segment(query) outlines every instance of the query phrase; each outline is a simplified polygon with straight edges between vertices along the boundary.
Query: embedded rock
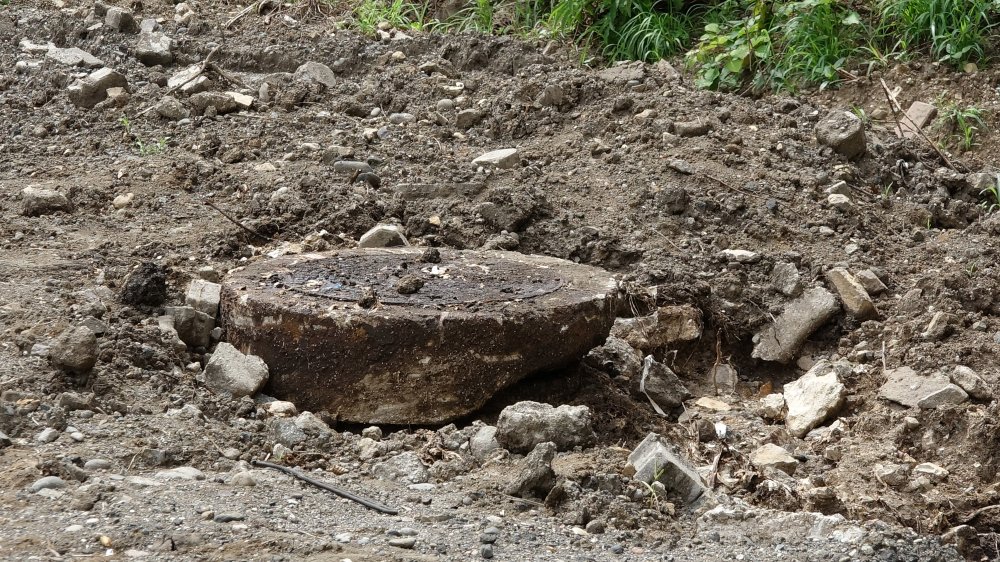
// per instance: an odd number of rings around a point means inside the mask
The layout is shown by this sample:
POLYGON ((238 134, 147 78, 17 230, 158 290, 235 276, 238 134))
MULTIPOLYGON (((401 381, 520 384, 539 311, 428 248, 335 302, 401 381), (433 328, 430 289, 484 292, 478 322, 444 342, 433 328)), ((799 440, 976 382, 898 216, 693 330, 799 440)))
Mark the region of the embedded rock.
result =
POLYGON ((258 357, 244 354, 228 343, 223 342, 219 344, 206 365, 204 373, 206 386, 214 390, 228 392, 235 397, 252 396, 268 381, 268 365, 258 357))
POLYGON ((496 438, 501 445, 513 452, 522 453, 532 450, 538 443, 553 442, 559 450, 568 450, 574 447, 590 445, 595 441, 590 410, 585 406, 575 406, 563 405, 555 408, 548 404, 526 401, 509 406, 502 411, 498 420, 496 438))
POLYGON ((840 308, 834 296, 824 288, 815 288, 805 292, 802 296, 788 304, 775 321, 763 329, 755 338, 755 346, 751 355, 755 358, 782 363, 787 363, 793 360, 796 354, 809 335, 832 318, 840 308))
POLYGON ((801 438, 812 429, 820 425, 839 410, 846 396, 846 387, 839 381, 838 372, 840 366, 831 364, 825 360, 819 362, 800 378, 793 382, 784 385, 784 397, 787 408, 785 419, 788 431, 793 435, 801 438))

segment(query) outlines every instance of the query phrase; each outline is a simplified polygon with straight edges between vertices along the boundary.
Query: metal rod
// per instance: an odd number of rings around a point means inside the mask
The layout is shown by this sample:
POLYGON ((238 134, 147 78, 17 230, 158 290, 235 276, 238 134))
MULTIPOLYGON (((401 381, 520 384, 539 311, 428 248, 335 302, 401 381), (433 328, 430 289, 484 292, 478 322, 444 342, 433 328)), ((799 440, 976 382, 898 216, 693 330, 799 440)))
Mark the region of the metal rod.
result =
POLYGON ((376 501, 355 495, 337 486, 319 481, 305 475, 294 469, 265 461, 253 460, 252 465, 257 466, 266 467, 275 469, 285 473, 293 477, 320 488, 379 512, 390 515, 398 515, 398 510, 380 503, 376 501))

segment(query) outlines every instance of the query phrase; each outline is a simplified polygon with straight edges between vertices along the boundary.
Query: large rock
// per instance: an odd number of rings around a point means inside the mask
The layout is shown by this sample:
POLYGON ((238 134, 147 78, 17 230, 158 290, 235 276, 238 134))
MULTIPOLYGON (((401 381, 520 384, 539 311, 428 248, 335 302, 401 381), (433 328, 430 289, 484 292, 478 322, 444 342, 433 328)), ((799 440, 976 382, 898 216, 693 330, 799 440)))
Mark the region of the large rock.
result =
POLYGON ((50 360, 54 366, 64 370, 76 373, 85 373, 90 371, 96 363, 98 358, 98 347, 96 335, 89 328, 81 326, 65 330, 53 343, 50 353, 50 360))
POLYGON ((58 192, 53 190, 31 187, 26 187, 21 191, 22 203, 22 214, 29 217, 45 215, 60 211, 70 211, 71 207, 70 203, 66 196, 58 192))
POLYGON ((579 361, 588 351, 605 339, 613 321, 618 286, 609 272, 553 258, 508 252, 440 250, 440 261, 428 262, 420 248, 347 249, 323 254, 301 254, 260 261, 235 271, 223 283, 220 325, 225 328, 227 341, 244 351, 262 357, 271 369, 270 395, 295 402, 303 410, 336 412, 343 421, 371 424, 441 424, 471 414, 502 389, 531 374, 558 369, 579 361), (401 294, 398 290, 401 277, 416 278, 424 283, 416 293, 401 294))
POLYGON ((909 407, 916 407, 923 398, 942 390, 950 384, 949 376, 937 372, 926 375, 919 374, 911 368, 906 366, 886 371, 884 374, 886 381, 879 390, 879 397, 909 407))
POLYGON ((852 316, 860 320, 873 318, 878 315, 873 301, 860 282, 844 268, 833 268, 827 272, 826 276, 840 297, 846 311, 852 316))
POLYGON ((683 406, 683 401, 691 395, 676 375, 670 368, 654 359, 651 354, 644 359, 642 375, 640 382, 640 391, 644 393, 656 412, 661 415, 671 414, 683 406))
POLYGON ((560 451, 568 450, 578 446, 586 446, 592 444, 596 438, 592 426, 591 414, 588 407, 563 405, 556 408, 548 404, 526 401, 509 406, 502 411, 498 420, 496 438, 501 445, 513 452, 522 453, 530 451, 539 443, 553 442, 560 451))
POLYGON ((422 462, 418 454, 414 452, 404 452, 374 466, 372 472, 376 477, 384 480, 397 481, 409 484, 417 484, 426 483, 429 479, 429 474, 426 467, 422 462))
POLYGON ((633 479, 648 483, 659 481, 669 490, 674 492, 687 502, 694 502, 706 491, 707 486, 695 467, 681 455, 677 448, 657 433, 650 433, 632 452, 628 458, 628 465, 635 471, 633 479))
POLYGON ((381 224, 372 228, 360 237, 358 248, 371 248, 400 247, 409 246, 409 243, 403 233, 401 228, 395 225, 381 224))
POLYGON ((168 36, 162 33, 156 32, 149 32, 140 34, 135 50, 135 57, 143 64, 147 66, 167 65, 173 62, 173 55, 172 51, 173 43, 172 39, 168 36))
POLYGON ((206 386, 217 391, 231 393, 234 397, 251 396, 257 393, 268 380, 268 366, 261 358, 251 355, 245 355, 228 343, 223 342, 218 345, 205 367, 204 373, 206 386))
POLYGON ((864 125, 860 118, 850 112, 841 110, 836 110, 831 112, 816 125, 815 133, 818 142, 833 149, 833 150, 849 159, 853 159, 862 155, 866 152, 866 141, 864 125))
POLYGON ((754 358, 785 363, 792 361, 804 342, 813 332, 832 318, 840 308, 834 296, 824 288, 815 288, 805 292, 802 296, 788 304, 776 320, 761 331, 755 338, 755 346, 752 353, 754 358))
POLYGON ((551 465, 557 453, 556 443, 547 442, 537 444, 533 449, 518 466, 512 479, 506 487, 506 493, 515 496, 544 498, 555 485, 556 477, 551 465))
POLYGON ((127 88, 128 83, 123 75, 109 68, 102 68, 76 81, 68 87, 68 94, 71 102, 80 107, 91 108, 108 98, 107 91, 112 88, 127 88))
POLYGON ((838 372, 842 367, 823 360, 814 365, 809 371, 797 380, 784 385, 784 397, 787 408, 785 419, 787 431, 797 437, 801 437, 836 413, 843 404, 846 394, 846 387, 839 381, 838 372))

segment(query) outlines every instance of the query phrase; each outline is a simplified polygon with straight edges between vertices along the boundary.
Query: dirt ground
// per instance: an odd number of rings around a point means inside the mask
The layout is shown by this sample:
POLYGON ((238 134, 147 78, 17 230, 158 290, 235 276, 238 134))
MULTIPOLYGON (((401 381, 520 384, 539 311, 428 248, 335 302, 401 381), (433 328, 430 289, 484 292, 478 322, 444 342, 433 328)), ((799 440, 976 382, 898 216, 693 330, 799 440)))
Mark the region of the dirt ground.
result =
POLYGON ((924 61, 881 70, 828 93, 756 98, 696 90, 689 78, 667 63, 583 69, 569 48, 505 37, 437 36, 393 29, 370 38, 293 7, 234 19, 245 2, 189 1, 192 16, 165 0, 120 3, 135 14, 136 30, 116 30, 93 2, 11 0, 0 13, 0 433, 0 557, 9 560, 112 558, 216 560, 464 560, 485 558, 490 526, 500 530, 489 556, 501 560, 998 560, 1000 440, 997 423, 998 215, 985 206, 975 172, 988 172, 1000 146, 986 129, 972 151, 938 153, 922 138, 900 139, 879 79, 884 79, 905 109, 912 101, 979 106, 996 124, 997 71, 963 75, 924 61), (589 363, 523 380, 453 427, 383 427, 378 434, 316 412, 323 427, 310 427, 283 462, 401 508, 397 516, 382 515, 251 463, 274 453, 282 426, 263 404, 210 391, 201 373, 209 348, 177 349, 157 325, 165 306, 181 305, 188 282, 281 254, 350 248, 376 224, 398 224, 412 245, 543 254, 604 268, 617 276, 625 292, 621 317, 639 316, 669 305, 693 306, 704 318, 700 338, 651 350, 691 392, 679 414, 657 415, 631 374, 589 363), (517 400, 589 406, 599 444, 559 454, 553 463, 564 498, 515 499, 503 490, 522 458, 503 452, 483 460, 469 455, 468 438, 517 400), (754 339, 795 297, 775 289, 777 265, 790 263, 805 287, 829 286, 828 269, 872 270, 888 289, 872 297, 878 314, 862 321, 842 311, 815 331, 788 365, 753 358, 754 339), (800 439, 761 413, 760 398, 782 389, 821 359, 848 361, 845 402, 820 428, 800 439), (696 467, 710 467, 714 490, 695 505, 655 494, 626 476, 627 453, 651 431, 667 435, 696 467), (877 397, 889 370, 907 366, 922 374, 949 373, 967 366, 986 382, 986 391, 959 404, 910 409, 877 397), (126 89, 88 109, 72 102, 70 86, 93 69, 64 65, 44 54, 48 43, 85 50, 125 77, 126 89), (831 111, 859 108, 866 114, 867 154, 851 161, 816 141, 815 127, 831 111), (55 338, 80 323, 98 330, 96 365, 85 374, 68 374, 48 358, 55 338), (167 79, 191 65, 203 65, 212 90, 253 96, 250 109, 206 111, 167 79), (129 273, 150 262, 166 272, 167 299, 154 305, 122 302, 129 273), (173 40, 173 61, 149 67, 136 59, 139 21, 147 18, 173 40), (749 461, 751 453, 768 442, 786 448, 798 462, 793 474, 764 470, 749 461), (414 452, 430 475, 426 484, 384 477, 379 465, 414 452), (890 485, 878 467, 924 463, 946 469, 946 476, 890 485), (35 213, 24 206, 28 187, 59 191, 67 202, 35 213), (502 147, 518 149, 511 167, 478 166, 472 159, 502 147), (734 390, 720 390, 709 373, 724 364, 739 374, 734 390), (329 84, 295 73, 307 61, 332 68, 329 84), (337 167, 337 160, 366 161, 374 172, 365 178, 337 167), (43 476, 60 476, 63 489, 31 490, 43 476), (849 202, 835 204, 826 190, 841 180, 849 202), (164 117, 163 99, 178 99, 182 114, 164 117), (405 548, 388 544, 413 534, 417 541, 405 548), (727 436, 702 435, 721 421, 727 436), (38 438, 47 427, 58 431, 53 442, 38 438), (753 251, 746 260, 724 250, 753 251))

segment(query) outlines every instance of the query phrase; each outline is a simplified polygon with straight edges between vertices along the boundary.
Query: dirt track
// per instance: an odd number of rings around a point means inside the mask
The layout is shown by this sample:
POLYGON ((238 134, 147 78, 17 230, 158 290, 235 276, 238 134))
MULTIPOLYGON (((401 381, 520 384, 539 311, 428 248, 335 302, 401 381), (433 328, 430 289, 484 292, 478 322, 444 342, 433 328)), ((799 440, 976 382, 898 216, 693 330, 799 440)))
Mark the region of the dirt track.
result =
MULTIPOLYGON (((867 123, 867 154, 852 162, 816 142, 815 127, 830 111, 863 104, 870 115, 882 105, 874 79, 814 97, 754 99, 702 91, 667 63, 583 70, 568 52, 509 39, 392 33, 383 41, 333 29, 329 21, 250 15, 223 31, 240 6, 203 1, 185 26, 175 22, 172 2, 145 1, 135 19, 157 18, 174 43, 172 63, 148 67, 133 56, 139 35, 112 30, 89 2, 34 5, 16 1, 0 11, 0 387, 0 428, 13 442, 0 450, 0 556, 12 560, 113 553, 157 559, 461 560, 479 557, 484 528, 497 526, 496 559, 718 560, 742 553, 745 560, 920 559, 953 559, 959 555, 938 540, 958 525, 967 558, 996 557, 997 400, 997 216, 982 209, 975 175, 995 149, 990 140, 975 153, 951 156, 951 171, 921 139, 898 139, 889 120, 867 123), (681 410, 659 417, 639 389, 638 373, 591 363, 519 382, 455 429, 386 427, 381 441, 322 412, 286 461, 405 508, 399 517, 381 516, 246 463, 272 453, 290 428, 250 398, 234 400, 206 389, 201 371, 208 349, 176 349, 157 326, 164 305, 181 305, 188 281, 276 255, 347 248, 377 223, 398 223, 413 246, 500 249, 555 256, 608 269, 627 287, 625 317, 673 304, 694 307, 704 318, 700 338, 650 350, 676 373, 691 395, 681 410), (515 454, 477 460, 462 444, 518 399, 590 406, 599 445, 558 455, 552 465, 566 494, 562 501, 515 500, 502 492, 520 460, 515 454), (842 310, 812 334, 788 365, 753 358, 754 336, 777 318, 798 292, 781 293, 778 272, 795 273, 802 287, 833 287, 827 272, 834 267, 873 272, 888 288, 872 298, 877 314, 863 321, 842 310), (657 499, 624 475, 627 453, 651 430, 671 437, 696 467, 719 462, 712 500, 693 507, 670 497, 657 499), (803 439, 761 413, 760 398, 797 379, 819 359, 844 360, 845 399, 834 415, 803 439), (978 372, 987 390, 959 404, 909 409, 877 397, 888 370, 906 366, 921 375, 951 374, 959 364, 978 372), (61 65, 32 44, 84 49, 126 78, 126 91, 89 109, 73 104, 67 90, 86 69, 61 65), (174 91, 182 114, 164 118, 168 78, 212 54, 211 91, 253 95, 251 109, 201 108, 192 96, 174 91), (86 376, 67 375, 46 358, 55 337, 81 322, 100 327, 96 367, 86 376), (166 268, 167 302, 154 306, 122 304, 120 295, 130 271, 146 261, 166 268), (436 487, 409 487, 377 467, 400 452, 417 455, 436 487), (794 475, 751 465, 750 454, 767 442, 783 446, 795 459, 794 475), (726 363, 739 375, 734 392, 718 392, 730 409, 695 406, 695 399, 718 394, 709 371, 726 363), (66 208, 26 213, 23 189, 48 188, 65 195, 66 208), (474 158, 501 147, 518 149, 512 167, 474 166, 474 158), (332 68, 332 82, 293 73, 310 60, 332 68), (60 476, 68 487, 39 495, 28 488, 45 475, 60 476), (184 466, 197 467, 206 479, 174 480, 157 473, 184 466), (413 551, 386 545, 406 527, 418 531, 413 551), (912 469, 923 462, 946 468, 947 477, 923 478, 912 469), (719 420, 728 427, 726 442, 698 435, 719 420), (365 161, 373 171, 361 179, 336 161, 365 161), (704 514, 716 505, 754 513, 746 518, 704 514), (848 518, 824 529, 809 512, 848 518), (94 394, 93 402, 72 406, 64 393, 94 394), (257 486, 233 486, 233 476, 248 470, 257 486), (878 469, 905 466, 896 486, 878 469), (35 439, 47 426, 61 431, 53 443, 35 439), (210 202, 257 234, 236 227, 204 201, 210 202), (825 192, 840 180, 847 204, 825 192), (591 520, 601 520, 607 532, 583 533, 591 520), (83 469, 93 458, 111 461, 108 468, 83 469)), ((903 67, 885 73, 889 80, 924 76, 928 92, 949 81, 940 69, 903 67)), ((976 77, 958 77, 955 89, 985 96, 976 77)), ((899 97, 905 103, 925 94, 913 86, 899 97)))

